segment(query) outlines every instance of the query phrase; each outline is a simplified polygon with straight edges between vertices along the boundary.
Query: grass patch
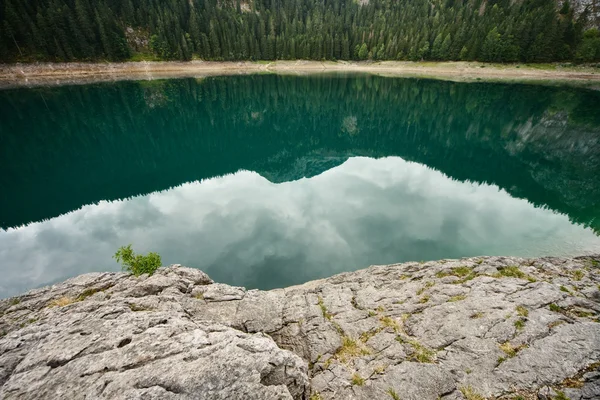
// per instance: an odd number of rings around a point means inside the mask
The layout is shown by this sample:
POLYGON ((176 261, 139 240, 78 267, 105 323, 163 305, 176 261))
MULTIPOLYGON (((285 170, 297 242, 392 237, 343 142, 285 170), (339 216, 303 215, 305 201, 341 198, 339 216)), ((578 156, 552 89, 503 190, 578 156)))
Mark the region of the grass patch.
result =
POLYGON ((24 328, 26 326, 34 323, 38 321, 38 319, 36 318, 30 318, 24 322, 22 322, 19 326, 20 328, 24 328))
POLYGON ((528 317, 528 310, 523 306, 520 305, 516 307, 517 314, 520 316, 524 317, 528 317))
POLYGON ((520 330, 524 329, 525 325, 525 320, 523 319, 519 319, 514 322, 514 324, 515 328, 520 331, 520 330))
POLYGON ((473 271, 473 267, 461 266, 450 269, 450 271, 441 271, 436 274, 436 277, 441 278, 447 276, 453 276, 461 278, 451 283, 456 284, 462 284, 475 278, 479 275, 473 271))
POLYGON ((579 379, 571 378, 567 378, 561 382, 561 386, 563 387, 572 388, 580 388, 584 386, 584 381, 579 379))
POLYGON ((457 295, 449 298, 447 302, 454 302, 461 301, 467 298, 466 297, 465 295, 457 295))
POLYGON ((135 312, 148 311, 152 310, 151 308, 133 303, 129 304, 128 305, 131 311, 135 312))
POLYGON ((339 334, 342 336, 344 336, 344 332, 340 325, 337 322, 331 321, 332 324, 338 333, 339 334))
POLYGON ((585 272, 582 270, 579 269, 574 271, 573 270, 572 275, 574 280, 579 281, 585 276, 585 272))
POLYGON ((202 292, 197 293, 194 297, 195 297, 195 298, 200 300, 204 300, 204 296, 202 292))
POLYGON ((510 358, 516 356, 517 352, 516 348, 512 346, 512 344, 511 343, 507 341, 499 346, 502 351, 510 358))
POLYGON ((493 276, 497 278, 509 277, 528 280, 530 282, 536 282, 537 279, 521 271, 518 266, 507 266, 500 269, 498 273, 493 276))
POLYGON ((405 339, 400 336, 397 336, 396 339, 399 343, 405 344, 409 344, 413 349, 413 353, 409 356, 409 360, 418 362, 423 363, 434 363, 435 359, 436 352, 424 346, 415 340, 413 339, 405 339))
POLYGON ((342 336, 342 344, 336 352, 335 356, 339 361, 343 363, 347 363, 353 359, 360 356, 372 354, 366 345, 359 340, 356 340, 348 336, 342 336))
POLYGON ((512 345, 509 341, 508 341, 498 346, 505 354, 506 354, 508 358, 512 358, 516 356, 519 351, 526 347, 525 345, 517 346, 516 347, 512 345))
POLYGON ((322 397, 319 392, 315 392, 310 395, 309 400, 322 400, 322 397))
POLYGON ((478 319, 483 317, 484 315, 485 314, 481 312, 477 312, 473 314, 470 317, 470 319, 478 319))
POLYGON ((438 278, 442 278, 448 276, 454 276, 462 278, 464 278, 468 276, 473 272, 473 268, 472 267, 462 266, 458 266, 460 267, 456 267, 449 269, 451 270, 440 271, 436 273, 436 277, 438 278))
POLYGON ((466 399, 467 400, 486 400, 483 396, 478 393, 469 385, 470 386, 465 386, 459 387, 460 392, 461 392, 466 399))
POLYGON ((82 301, 91 296, 101 291, 101 289, 95 288, 87 288, 89 289, 85 289, 77 298, 77 301, 82 301))
POLYGON ((352 385, 357 386, 363 386, 365 382, 365 379, 361 377, 358 373, 353 373, 351 381, 352 385))
POLYGON ((561 320, 556 320, 558 321, 554 321, 548 324, 548 328, 551 329, 555 328, 556 327, 565 323, 565 321, 561 320))
POLYGON ((401 400, 399 396, 395 391, 392 387, 388 388, 387 392, 393 400, 401 400))
MULTIPOLYGON (((576 375, 569 377, 565 378, 560 384, 560 388, 568 388, 579 389, 584 386, 585 382, 584 375, 592 371, 597 370, 600 366, 600 362, 594 362, 586 367, 585 369, 579 371, 576 375)), ((558 390, 555 391, 558 393, 558 390)))
POLYGON ((374 368, 374 372, 378 374, 383 374, 385 372, 386 368, 386 366, 385 365, 381 365, 374 368))
POLYGON ((9 302, 10 305, 16 305, 20 304, 21 300, 18 298, 12 298, 9 302))
POLYGON ((64 296, 62 297, 54 300, 49 303, 48 307, 52 308, 53 307, 63 307, 76 302, 77 300, 71 297, 64 296))
POLYGON ((371 311, 368 312, 369 317, 373 317, 377 315, 376 312, 371 310, 371 311))
POLYGON ((469 275, 473 270, 473 268, 472 267, 462 266, 458 266, 460 267, 452 268, 453 275, 460 277, 465 277, 469 275))
POLYGON ((389 327, 393 329, 396 333, 400 331, 400 326, 398 322, 394 319, 390 317, 386 316, 382 316, 379 318, 381 325, 385 328, 389 327))
POLYGON ((429 281, 427 282, 426 282, 424 287, 421 288, 416 292, 417 296, 421 295, 425 290, 434 286, 435 284, 435 282, 429 281))
POLYGON ((327 319, 327 320, 331 320, 333 316, 333 314, 329 313, 329 312, 324 304, 322 297, 319 296, 318 299, 318 304, 321 310, 323 317, 327 319))
POLYGON ((579 310, 573 309, 575 310, 570 310, 570 312, 578 317, 586 318, 590 318, 595 316, 595 314, 596 313, 579 310))
POLYGON ((419 301, 419 303, 427 303, 429 301, 430 297, 429 295, 426 295, 422 297, 419 301))
POLYGON ((477 277, 478 276, 477 273, 473 272, 470 273, 470 274, 461 279, 454 282, 452 283, 455 284, 461 284, 471 280, 477 277))
POLYGON ((555 391, 557 395, 553 397, 553 400, 570 400, 565 394, 564 392, 555 389, 555 391))
POLYGON ((561 291, 568 293, 570 293, 570 291, 565 286, 561 285, 560 288, 561 291))
POLYGON ((380 332, 380 328, 372 330, 371 330, 364 332, 359 335, 359 340, 364 343, 368 342, 367 341, 378 333, 380 332))
POLYGON ((549 309, 554 312, 557 312, 562 313, 564 310, 559 306, 553 303, 552 303, 550 304, 549 305, 549 309))
POLYGON ((440 278, 440 279, 444 277, 452 275, 451 274, 451 273, 447 271, 439 271, 435 274, 436 278, 440 278))

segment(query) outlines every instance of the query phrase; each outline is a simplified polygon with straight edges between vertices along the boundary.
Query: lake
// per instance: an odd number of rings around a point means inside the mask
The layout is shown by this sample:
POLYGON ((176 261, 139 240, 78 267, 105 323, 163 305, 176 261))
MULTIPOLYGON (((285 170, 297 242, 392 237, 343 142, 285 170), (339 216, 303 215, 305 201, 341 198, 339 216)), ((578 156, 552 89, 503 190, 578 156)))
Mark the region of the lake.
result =
POLYGON ((424 79, 350 75, 312 76, 244 75, 224 77, 123 82, 0 91, 0 298, 90 271, 117 271, 121 267, 111 258, 118 247, 131 243, 137 252, 158 251, 164 264, 177 263, 205 270, 215 281, 259 289, 282 287, 378 264, 483 255, 570 256, 600 253, 600 91, 563 86, 453 82, 424 79))

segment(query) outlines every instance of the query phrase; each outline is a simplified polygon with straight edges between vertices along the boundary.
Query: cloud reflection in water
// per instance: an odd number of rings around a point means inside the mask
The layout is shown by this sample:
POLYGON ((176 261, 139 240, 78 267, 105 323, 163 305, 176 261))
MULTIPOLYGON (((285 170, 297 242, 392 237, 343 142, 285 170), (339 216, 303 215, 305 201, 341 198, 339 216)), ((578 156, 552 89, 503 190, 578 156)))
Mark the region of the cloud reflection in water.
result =
POLYGON ((254 172, 242 171, 232 175, 187 184, 164 191, 125 200, 88 205, 76 211, 42 222, 0 232, 0 297, 18 294, 27 289, 87 272, 120 269, 111 257, 119 246, 130 243, 139 252, 156 251, 162 255, 164 264, 178 263, 203 269, 215 280, 231 284, 266 289, 285 286, 375 264, 481 255, 554 256, 600 253, 600 239, 591 230, 572 224, 566 216, 534 206, 522 199, 515 199, 495 186, 451 180, 443 174, 426 166, 394 157, 376 159, 356 157, 313 178, 274 184, 254 172))

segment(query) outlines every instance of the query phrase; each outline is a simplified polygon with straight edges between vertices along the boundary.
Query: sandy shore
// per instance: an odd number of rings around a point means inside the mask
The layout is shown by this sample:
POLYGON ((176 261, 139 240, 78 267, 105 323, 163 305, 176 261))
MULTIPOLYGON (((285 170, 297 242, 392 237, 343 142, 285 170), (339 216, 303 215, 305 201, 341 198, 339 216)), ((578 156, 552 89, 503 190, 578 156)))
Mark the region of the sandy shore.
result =
POLYGON ((515 64, 506 65, 469 62, 396 62, 392 61, 380 62, 323 62, 298 60, 300 61, 253 62, 206 62, 202 61, 182 62, 137 62, 115 63, 49 63, 27 64, 0 64, 0 88, 22 87, 48 85, 76 84, 107 81, 128 80, 141 80, 180 77, 197 77, 257 73, 308 74, 334 72, 355 73, 367 73, 390 76, 415 76, 466 81, 475 80, 528 81, 563 81, 595 84, 600 84, 600 69, 589 67, 562 67, 557 64, 531 65, 515 64))

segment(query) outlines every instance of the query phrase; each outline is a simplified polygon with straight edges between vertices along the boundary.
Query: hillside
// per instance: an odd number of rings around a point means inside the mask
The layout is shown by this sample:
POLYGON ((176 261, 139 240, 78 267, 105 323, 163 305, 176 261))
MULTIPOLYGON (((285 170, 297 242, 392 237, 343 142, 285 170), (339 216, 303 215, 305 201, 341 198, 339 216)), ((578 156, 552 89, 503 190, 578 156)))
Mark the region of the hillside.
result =
POLYGON ((127 60, 189 60, 193 58, 208 60, 263 60, 286 59, 341 60, 476 60, 490 62, 542 62, 572 60, 578 62, 600 61, 600 34, 597 29, 600 19, 598 0, 580 0, 572 4, 567 0, 558 4, 553 0, 399 0, 268 0, 243 1, 239 0, 0 0, 0 62, 127 60))

